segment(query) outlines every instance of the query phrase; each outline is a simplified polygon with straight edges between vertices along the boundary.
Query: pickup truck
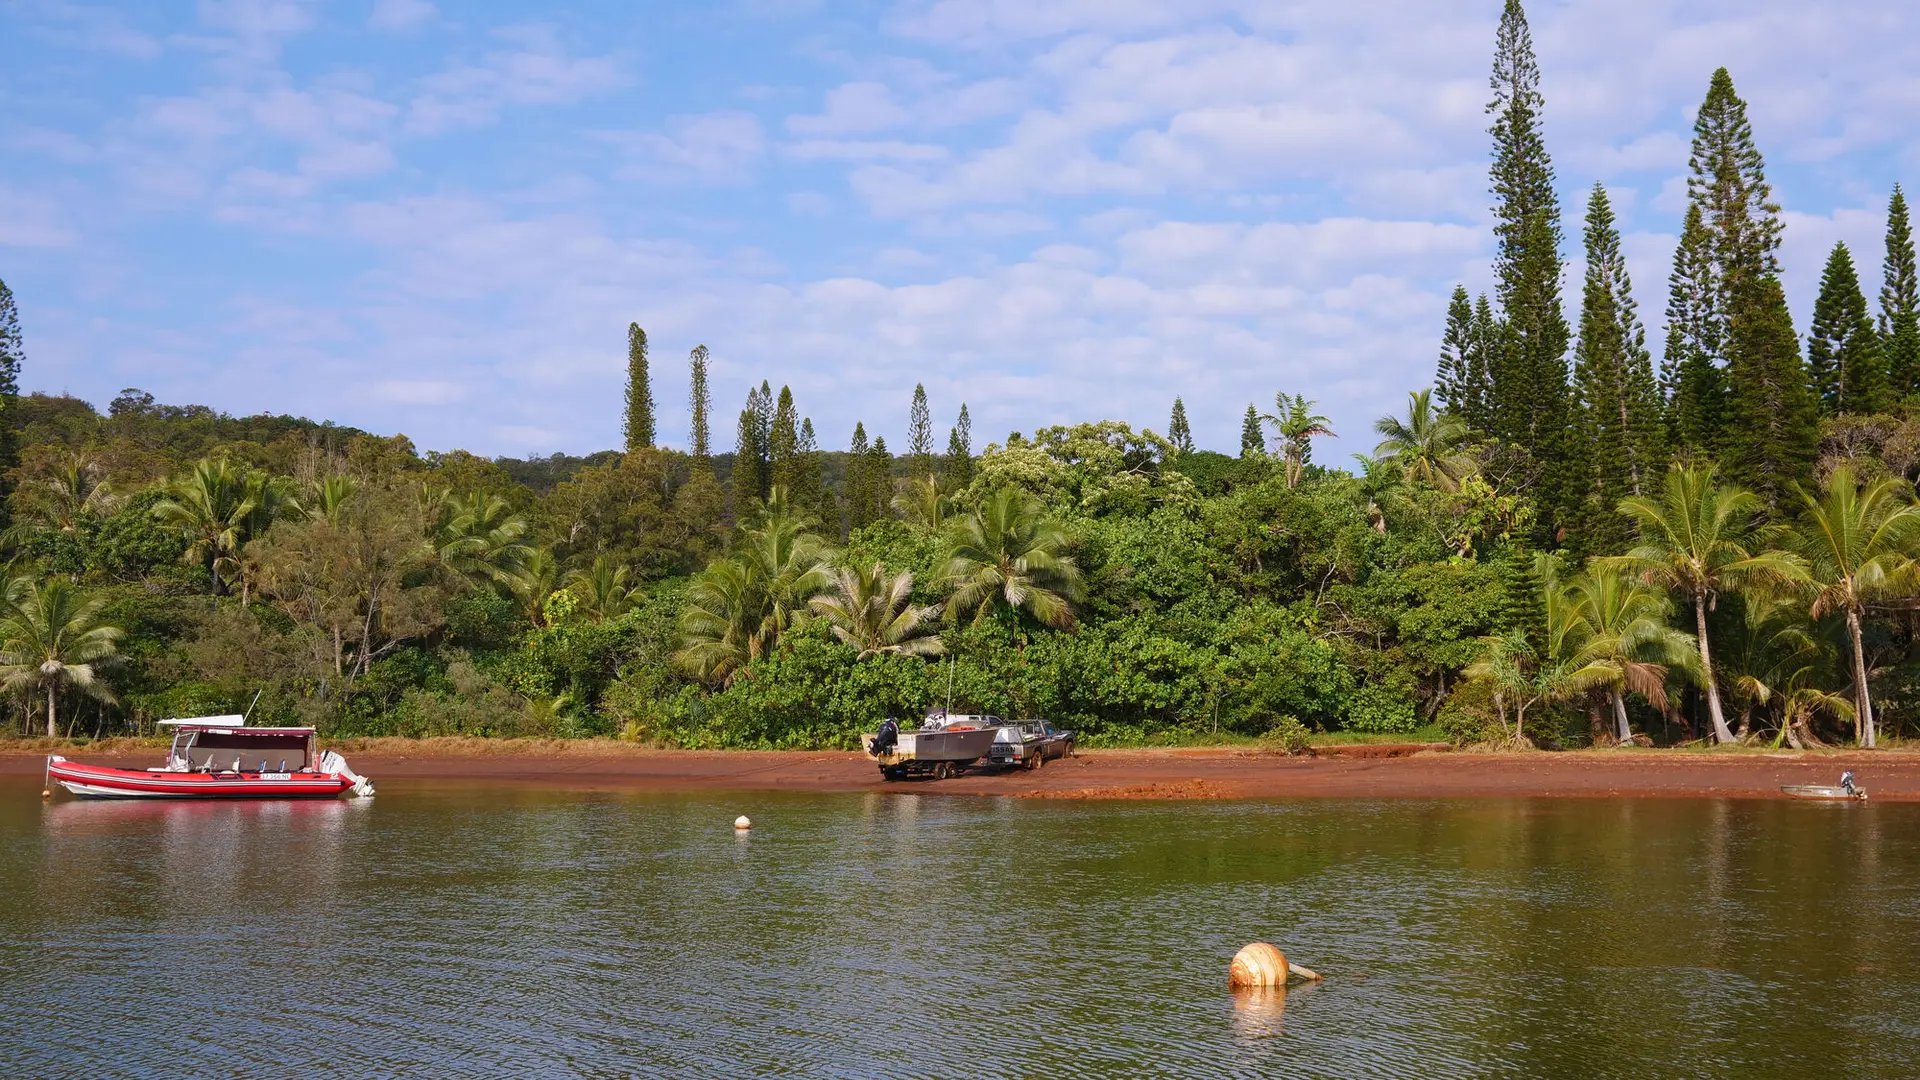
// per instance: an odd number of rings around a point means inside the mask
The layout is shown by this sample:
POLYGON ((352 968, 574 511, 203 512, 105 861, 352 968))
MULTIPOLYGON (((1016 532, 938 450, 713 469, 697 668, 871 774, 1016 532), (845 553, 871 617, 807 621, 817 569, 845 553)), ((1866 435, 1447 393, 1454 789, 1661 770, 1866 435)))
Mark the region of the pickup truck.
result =
POLYGON ((1023 720, 1000 726, 989 749, 989 760, 994 764, 1011 767, 1018 766, 1031 770, 1041 768, 1047 759, 1074 755, 1076 745, 1074 732, 1054 728, 1050 723, 1042 720, 1023 720))

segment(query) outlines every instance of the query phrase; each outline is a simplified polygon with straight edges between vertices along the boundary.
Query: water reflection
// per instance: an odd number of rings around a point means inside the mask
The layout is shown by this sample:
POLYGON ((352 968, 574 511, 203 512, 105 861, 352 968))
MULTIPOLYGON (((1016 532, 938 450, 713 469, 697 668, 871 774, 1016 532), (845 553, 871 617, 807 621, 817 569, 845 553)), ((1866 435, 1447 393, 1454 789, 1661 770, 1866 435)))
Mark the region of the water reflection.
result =
POLYGON ((37 788, 0 788, 0 978, 6 1075, 138 1075, 125 1062, 187 1030, 223 1050, 222 1074, 282 1077, 352 1059, 357 1075, 512 1076, 1176 1077, 1795 1076, 1909 1077, 1920 1043, 1903 997, 1920 977, 1920 806, 1829 807, 1664 800, 1103 804, 901 796, 641 795, 394 783, 376 801, 258 804, 39 802, 37 788), (1331 982, 1235 995, 1224 989, 1226 958, 1247 941, 1271 939, 1331 982), (261 1030, 298 1031, 301 1039, 261 1042, 261 1030), (757 828, 724 840, 741 811, 757 828))

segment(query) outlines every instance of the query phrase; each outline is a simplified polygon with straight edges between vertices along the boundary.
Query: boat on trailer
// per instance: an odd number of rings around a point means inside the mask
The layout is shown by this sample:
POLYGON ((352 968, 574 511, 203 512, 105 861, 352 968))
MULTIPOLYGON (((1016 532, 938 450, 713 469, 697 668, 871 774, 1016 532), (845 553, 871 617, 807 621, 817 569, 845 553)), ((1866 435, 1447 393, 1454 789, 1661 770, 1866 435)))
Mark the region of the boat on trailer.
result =
POLYGON ((374 794, 372 781, 352 771, 338 752, 318 750, 315 729, 308 727, 246 727, 244 716, 232 715, 160 721, 175 730, 166 764, 139 770, 72 762, 57 754, 47 760, 49 791, 55 782, 81 798, 269 799, 334 798, 346 794, 363 797, 374 794))

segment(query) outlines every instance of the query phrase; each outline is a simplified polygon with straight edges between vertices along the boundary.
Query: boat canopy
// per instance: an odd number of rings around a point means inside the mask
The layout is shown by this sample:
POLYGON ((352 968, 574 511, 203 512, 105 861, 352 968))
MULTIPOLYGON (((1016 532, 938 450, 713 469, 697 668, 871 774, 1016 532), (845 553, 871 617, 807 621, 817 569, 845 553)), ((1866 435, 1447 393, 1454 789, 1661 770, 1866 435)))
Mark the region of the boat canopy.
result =
POLYGON ((298 771, 314 761, 312 741, 316 730, 310 727, 252 728, 196 724, 178 725, 170 760, 174 767, 199 770, 213 766, 262 771, 298 771))
POLYGON ((241 714, 223 714, 221 715, 188 718, 168 719, 157 721, 159 726, 208 726, 228 728, 237 728, 245 725, 245 716, 241 714))

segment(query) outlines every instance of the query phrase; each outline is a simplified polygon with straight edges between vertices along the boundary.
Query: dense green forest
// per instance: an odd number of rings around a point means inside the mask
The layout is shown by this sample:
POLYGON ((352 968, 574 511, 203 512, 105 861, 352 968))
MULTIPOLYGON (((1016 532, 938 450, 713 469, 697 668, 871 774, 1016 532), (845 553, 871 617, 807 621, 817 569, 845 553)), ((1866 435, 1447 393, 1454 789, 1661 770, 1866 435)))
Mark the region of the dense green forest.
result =
POLYGON ((1016 433, 976 450, 964 404, 941 440, 925 393, 915 389, 898 446, 860 424, 845 451, 826 451, 789 391, 764 382, 747 394, 728 453, 716 453, 705 347, 693 351, 685 381, 659 378, 641 327, 630 328, 624 449, 577 457, 498 461, 287 416, 234 417, 125 390, 103 415, 85 400, 18 392, 27 354, 12 296, 0 284, 0 455, 4 456, 7 568, 0 649, 11 726, 24 734, 147 732, 156 718, 253 709, 255 721, 312 722, 331 735, 601 735, 675 746, 846 746, 885 715, 913 716, 932 705, 1053 719, 1100 743, 1251 737, 1295 747, 1313 731, 1439 734, 1465 744, 1861 740, 1920 728, 1920 506, 1920 293, 1905 198, 1893 188, 1876 313, 1847 248, 1833 250, 1805 337, 1795 329, 1779 276, 1780 220, 1748 116, 1727 70, 1713 72, 1697 120, 1658 366, 1638 310, 1605 187, 1593 185, 1582 228, 1585 273, 1573 319, 1563 292, 1564 232, 1534 55, 1521 5, 1509 0, 1496 43, 1490 121, 1496 240, 1493 296, 1455 291, 1441 335, 1436 386, 1383 405, 1376 448, 1339 466, 1321 460, 1329 425, 1294 387, 1262 387, 1233 456, 1197 448, 1178 399, 1163 431, 1107 420, 1016 433), (655 393, 685 384, 694 421, 684 450, 658 445, 655 393))

